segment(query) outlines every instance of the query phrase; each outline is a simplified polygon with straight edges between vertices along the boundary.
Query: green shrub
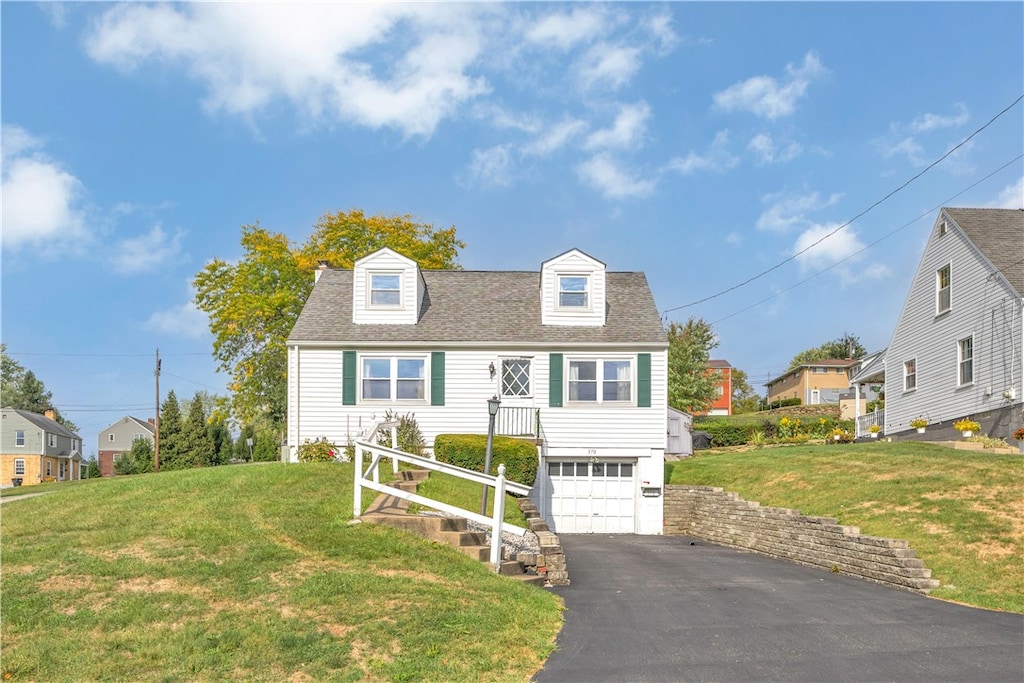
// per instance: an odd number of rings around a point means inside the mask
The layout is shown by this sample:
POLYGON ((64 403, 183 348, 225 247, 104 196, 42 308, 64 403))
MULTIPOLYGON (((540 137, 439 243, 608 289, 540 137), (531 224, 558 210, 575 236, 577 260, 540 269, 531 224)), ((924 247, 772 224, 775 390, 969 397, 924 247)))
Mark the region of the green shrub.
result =
POLYGON ((747 444, 751 440, 754 433, 760 431, 759 426, 746 424, 737 424, 723 420, 713 420, 699 424, 700 429, 707 432, 711 437, 713 447, 721 447, 747 444))
MULTIPOLYGON (((539 458, 536 445, 526 440, 502 436, 493 436, 491 467, 490 474, 496 475, 498 464, 505 464, 506 468, 505 476, 509 480, 532 487, 536 479, 539 458)), ((469 434, 439 434, 434 439, 434 455, 438 461, 479 472, 483 471, 486 455, 487 435, 469 434)))
MULTIPOLYGON (((394 411, 388 410, 385 415, 385 420, 398 422, 397 434, 398 450, 418 456, 423 455, 425 446, 424 438, 413 413, 408 413, 404 415, 400 415, 394 411)), ((377 444, 387 447, 391 447, 391 436, 390 429, 383 429, 378 432, 377 444)), ((348 452, 348 446, 345 451, 348 452)))
POLYGON ((324 437, 320 437, 311 443, 307 438, 304 443, 299 446, 297 455, 300 462, 326 462, 334 460, 340 451, 338 447, 324 437))

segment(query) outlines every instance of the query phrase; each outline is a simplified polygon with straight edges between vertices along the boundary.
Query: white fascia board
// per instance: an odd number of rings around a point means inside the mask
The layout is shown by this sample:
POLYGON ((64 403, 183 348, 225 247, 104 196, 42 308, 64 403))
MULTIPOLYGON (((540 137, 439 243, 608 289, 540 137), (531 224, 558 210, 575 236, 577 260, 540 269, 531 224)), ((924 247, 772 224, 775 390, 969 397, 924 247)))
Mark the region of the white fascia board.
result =
POLYGON ((548 343, 505 341, 483 342, 433 341, 375 341, 339 340, 335 341, 292 341, 287 343, 287 348, 423 348, 427 349, 452 348, 468 349, 491 348, 505 349, 512 348, 525 348, 558 352, 570 352, 585 349, 617 351, 636 351, 637 349, 664 350, 668 348, 667 342, 640 342, 634 343, 618 342, 610 343, 602 342, 560 343, 556 344, 548 343))

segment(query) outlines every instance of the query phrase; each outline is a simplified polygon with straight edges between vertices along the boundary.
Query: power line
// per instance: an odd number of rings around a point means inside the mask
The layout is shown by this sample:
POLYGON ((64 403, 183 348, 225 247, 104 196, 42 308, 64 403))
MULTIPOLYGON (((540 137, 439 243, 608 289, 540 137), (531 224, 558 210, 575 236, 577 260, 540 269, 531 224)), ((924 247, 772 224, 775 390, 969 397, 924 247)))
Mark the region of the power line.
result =
POLYGON ((892 230, 871 243, 828 266, 795 283, 789 287, 759 301, 711 323, 713 325, 723 322, 780 296, 810 281, 868 250, 944 206, 948 205, 951 201, 975 187, 1024 157, 1023 154, 1016 157, 960 191, 920 214, 906 223, 892 230))
POLYGON ((1024 93, 986 123, 921 171, 853 217, 808 246, 769 268, 751 277, 744 281, 696 301, 662 311, 663 316, 675 311, 701 304, 747 285, 774 271, 795 259, 847 227, 908 186, 951 155, 991 125, 998 119, 1024 99, 1024 93))
MULTIPOLYGON (((116 358, 139 357, 152 357, 152 353, 51 353, 4 351, 7 355, 14 356, 65 357, 105 357, 116 358)), ((211 352, 188 352, 186 353, 165 353, 164 356, 211 356, 211 352)))

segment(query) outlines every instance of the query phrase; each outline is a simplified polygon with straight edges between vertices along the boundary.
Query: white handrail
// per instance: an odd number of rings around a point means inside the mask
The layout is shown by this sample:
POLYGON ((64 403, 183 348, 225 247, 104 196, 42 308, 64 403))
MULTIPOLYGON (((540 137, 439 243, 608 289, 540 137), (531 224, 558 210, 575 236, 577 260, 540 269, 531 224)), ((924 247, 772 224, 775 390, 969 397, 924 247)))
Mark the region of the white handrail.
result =
POLYGON ((395 448, 389 448, 366 441, 355 441, 353 518, 360 518, 362 505, 362 489, 366 488, 471 520, 491 528, 490 563, 496 572, 500 570, 500 555, 502 532, 506 531, 521 536, 526 533, 527 529, 504 523, 505 492, 526 496, 530 493, 531 487, 505 480, 505 464, 498 465, 498 475, 493 476, 427 458, 406 453, 395 448), (381 459, 390 456, 397 469, 397 462, 402 461, 426 469, 444 473, 493 487, 495 491, 493 512, 490 518, 480 514, 379 483, 378 467, 381 459), (364 472, 363 461, 365 452, 373 456, 370 465, 364 472))

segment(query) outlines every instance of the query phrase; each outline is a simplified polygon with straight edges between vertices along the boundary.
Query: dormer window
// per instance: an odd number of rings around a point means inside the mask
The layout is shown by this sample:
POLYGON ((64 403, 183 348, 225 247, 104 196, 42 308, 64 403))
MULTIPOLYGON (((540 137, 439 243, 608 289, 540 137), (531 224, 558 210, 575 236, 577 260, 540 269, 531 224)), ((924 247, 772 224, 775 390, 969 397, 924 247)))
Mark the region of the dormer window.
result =
POLYGON ((397 273, 370 273, 370 292, 369 304, 371 308, 401 308, 401 275, 397 273))
POLYGON ((588 309, 590 304, 589 295, 589 277, 584 275, 558 275, 559 286, 558 297, 558 308, 579 309, 588 309))

